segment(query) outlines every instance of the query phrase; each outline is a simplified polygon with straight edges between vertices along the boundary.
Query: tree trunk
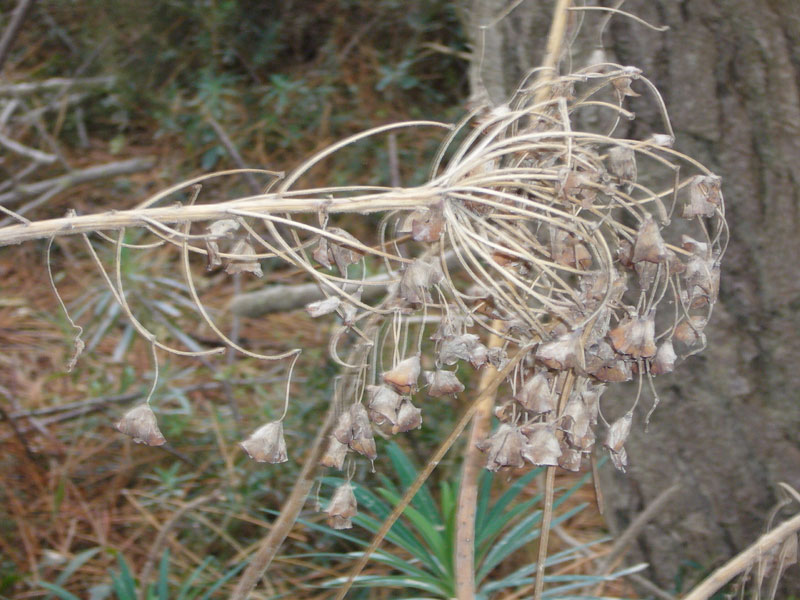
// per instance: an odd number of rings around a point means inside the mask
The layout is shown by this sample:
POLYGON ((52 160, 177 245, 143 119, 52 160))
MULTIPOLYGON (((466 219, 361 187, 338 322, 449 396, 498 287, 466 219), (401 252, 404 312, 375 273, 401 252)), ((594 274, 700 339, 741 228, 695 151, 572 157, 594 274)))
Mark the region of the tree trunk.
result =
MULTIPOLYGON (((795 0, 629 0, 622 8, 653 24, 671 26, 668 32, 656 32, 622 16, 614 17, 602 35, 610 60, 640 68, 660 88, 672 118, 679 150, 696 158, 721 175, 732 239, 723 263, 720 299, 708 327, 708 349, 680 364, 674 374, 657 378, 661 401, 646 434, 640 417, 627 446, 631 462, 627 475, 606 470, 603 483, 611 528, 618 530, 677 478, 683 489, 667 509, 639 536, 637 554, 651 565, 653 580, 672 589, 674 578, 688 559, 710 568, 748 545, 762 532, 776 499, 776 483, 782 480, 800 490, 800 337, 800 204, 800 94, 800 27, 795 0)), ((521 4, 501 25, 506 86, 540 58, 545 40, 534 32, 546 27, 551 2, 521 4)), ((662 130, 658 115, 644 97, 629 99, 637 117, 622 134, 639 139, 662 130)), ((584 14, 584 41, 575 43, 577 65, 598 41, 599 13, 584 14)), ((629 401, 624 389, 610 389, 603 399, 608 406, 629 401)))

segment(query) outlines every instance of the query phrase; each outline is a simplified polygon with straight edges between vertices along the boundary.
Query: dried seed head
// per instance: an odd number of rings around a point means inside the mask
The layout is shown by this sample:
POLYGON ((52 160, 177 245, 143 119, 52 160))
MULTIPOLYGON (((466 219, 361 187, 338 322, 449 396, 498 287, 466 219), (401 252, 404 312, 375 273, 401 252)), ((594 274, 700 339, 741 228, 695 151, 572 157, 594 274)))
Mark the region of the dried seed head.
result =
POLYGON ((572 368, 585 368, 584 356, 581 337, 582 331, 577 330, 561 335, 558 339, 540 345, 536 352, 536 360, 550 368, 557 370, 566 370, 572 368))
POLYGON ((548 413, 556 409, 557 405, 557 399, 555 395, 551 390, 551 382, 545 373, 539 372, 527 380, 519 393, 515 396, 515 400, 525 409, 539 414, 548 413))
POLYGON ((633 78, 629 76, 620 76, 611 81, 617 95, 619 102, 622 102, 626 96, 635 97, 641 96, 630 88, 633 78))
POLYGON ((527 439, 527 443, 524 447, 522 453, 524 458, 534 465, 547 465, 554 466, 558 465, 558 460, 562 453, 559 442, 552 427, 542 424, 537 424, 520 428, 527 439))
POLYGON ((468 360, 475 365, 480 366, 488 360, 488 352, 486 348, 479 340, 478 336, 473 334, 464 334, 444 339, 440 348, 438 357, 440 362, 446 365, 452 365, 461 360, 468 360))
POLYGON ((628 461, 627 453, 624 447, 618 452, 616 452, 609 450, 609 454, 613 464, 617 470, 625 472, 628 461))
MULTIPOLYGON (((351 433, 348 445, 351 449, 371 460, 373 460, 377 457, 376 446, 368 414, 366 409, 359 401, 350 406, 351 424, 351 433)), ((337 436, 337 440, 342 441, 343 440, 337 436)))
POLYGON ((262 277, 263 275, 259 261, 255 258, 256 252, 250 243, 243 239, 238 239, 230 253, 238 256, 239 258, 233 259, 228 263, 225 269, 226 273, 231 274, 247 272, 252 273, 258 277, 262 277))
POLYGON ((368 412, 370 418, 375 425, 382 426, 387 424, 394 425, 397 423, 397 413, 402 401, 402 396, 398 394, 387 386, 377 386, 369 385, 366 390, 369 397, 368 412))
POLYGON ((675 329, 674 338, 686 345, 690 347, 695 345, 699 342, 705 345, 705 335, 703 331, 707 323, 707 318, 697 315, 681 321, 675 329))
POLYGON ((441 397, 458 394, 464 391, 464 385, 459 381, 454 372, 438 369, 435 371, 425 371, 425 377, 428 385, 427 394, 432 397, 441 397))
POLYGON ((400 281, 398 291, 399 296, 412 304, 418 304, 429 303, 431 300, 429 289, 434 285, 442 281, 443 275, 440 266, 435 262, 429 262, 423 259, 416 259, 407 266, 400 281))
POLYGON ((353 246, 350 246, 331 241, 329 243, 330 253, 333 259, 342 275, 346 275, 347 267, 358 262, 363 254, 361 250, 355 249, 362 244, 355 237, 343 229, 334 227, 328 230, 328 232, 353 243, 353 246))
POLYGON ((421 410, 413 405, 409 399, 404 399, 398 410, 396 423, 392 428, 392 434, 396 434, 401 432, 405 432, 420 428, 422 423, 421 414, 421 410))
POLYGON ((661 235, 659 227, 651 215, 647 213, 638 231, 634 245, 632 260, 633 264, 643 261, 654 263, 660 263, 666 261, 668 257, 666 245, 661 235))
POLYGON ((710 303, 715 303, 718 297, 720 278, 720 266, 706 253, 698 252, 690 258, 682 275, 687 293, 686 304, 691 308, 699 308, 710 303))
POLYGON ((305 309, 311 317, 318 317, 332 313, 338 308, 341 303, 339 296, 332 296, 326 299, 313 302, 308 304, 305 309))
POLYGON ((416 217, 412 219, 411 228, 412 237, 415 241, 432 243, 440 239, 445 222, 442 211, 434 209, 426 211, 422 215, 415 211, 416 217))
POLYGON ((328 524, 334 529, 340 530, 352 528, 352 517, 356 516, 357 512, 357 503, 351 483, 344 483, 337 488, 325 512, 328 514, 328 524))
POLYGON ((620 181, 628 184, 626 187, 628 194, 633 189, 633 185, 637 179, 637 168, 635 154, 634 150, 626 146, 614 146, 609 150, 608 157, 608 169, 611 174, 619 178, 620 181))
POLYGON ((331 435, 329 438, 328 446, 325 453, 320 460, 320 465, 337 469, 342 470, 345 458, 348 451, 348 447, 346 444, 342 444, 335 436, 331 435))
POLYGON ((684 208, 682 217, 689 218, 697 216, 710 217, 715 214, 716 207, 721 205, 722 200, 721 193, 721 179, 713 175, 706 176, 698 175, 693 177, 688 187, 689 198, 689 202, 684 208))
POLYGON ((488 438, 477 444, 478 449, 488 454, 486 468, 491 471, 497 471, 504 468, 519 468, 524 466, 523 449, 527 443, 527 439, 520 431, 518 427, 502 423, 498 428, 495 433, 488 438))
POLYGON ((353 438, 353 422, 351 410, 347 410, 338 416, 337 422, 332 432, 333 437, 342 444, 349 446, 353 438))
POLYGON ((619 453, 623 449, 625 442, 630 434, 633 415, 633 411, 629 411, 612 423, 609 429, 606 439, 605 444, 611 451, 619 453))
POLYGON ((580 471, 583 453, 579 450, 569 447, 561 447, 561 454, 558 460, 558 465, 562 468, 569 471, 576 472, 580 471))
POLYGON ((648 358, 654 356, 656 352, 654 315, 644 316, 635 316, 627 318, 608 334, 613 348, 618 352, 636 358, 648 358))
POLYGON ((208 259, 207 264, 207 269, 210 270, 222 264, 218 243, 219 240, 225 238, 231 238, 233 233, 240 227, 240 223, 234 219, 222 219, 212 223, 206 228, 208 232, 205 238, 208 259))
POLYGON ((259 428, 244 441, 239 444, 243 448, 250 458, 258 462, 266 462, 274 464, 286 462, 288 461, 287 451, 283 431, 283 426, 281 421, 276 421, 267 424, 259 428))
POLYGON ((312 253, 312 257, 320 264, 329 269, 333 267, 334 261, 334 257, 328 239, 324 237, 320 237, 316 247, 312 253))
POLYGON ((588 432, 591 424, 591 416, 585 404, 579 395, 572 393, 564 409, 561 428, 565 433, 568 441, 572 447, 581 448, 582 446, 581 442, 588 432))
POLYGON ((570 267, 576 268, 587 269, 591 267, 592 261, 592 257, 587 247, 574 235, 562 229, 556 228, 551 228, 551 256, 552 260, 559 264, 570 267))
POLYGON ((115 424, 115 428, 120 432, 133 438, 134 442, 141 443, 151 446, 160 446, 166 443, 166 440, 159 429, 156 418, 154 413, 148 404, 143 403, 130 410, 115 424))
POLYGON ((617 354, 606 341, 601 340, 587 349, 585 354, 586 360, 586 373, 592 375, 595 379, 605 382, 620 382, 629 381, 632 377, 632 373, 630 365, 617 354))
POLYGON ((649 372, 654 375, 659 375, 669 373, 673 371, 675 362, 677 358, 676 354, 674 351, 673 344, 671 339, 666 339, 659 347, 655 357, 650 366, 649 372))
POLYGON ((420 360, 419 356, 415 355, 402 361, 391 370, 383 373, 382 378, 384 382, 393 386, 398 393, 406 395, 413 393, 416 389, 421 369, 420 360))

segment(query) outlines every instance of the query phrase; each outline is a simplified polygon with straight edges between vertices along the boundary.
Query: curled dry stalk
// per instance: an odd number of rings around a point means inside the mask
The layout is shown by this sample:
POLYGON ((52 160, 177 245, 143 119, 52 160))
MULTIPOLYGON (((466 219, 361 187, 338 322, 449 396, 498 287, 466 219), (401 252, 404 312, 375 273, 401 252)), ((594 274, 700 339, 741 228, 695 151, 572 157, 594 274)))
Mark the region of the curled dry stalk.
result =
MULTIPOLYGON (((164 190, 130 210, 21 223, 0 228, 0 245, 78 234, 124 313, 153 349, 189 356, 233 349, 260 360, 286 360, 289 379, 300 349, 267 355, 242 347, 217 324, 198 292, 198 266, 260 276, 265 262, 316 283, 324 296, 305 307, 313 318, 335 318, 328 350, 342 372, 330 416, 287 503, 237 587, 234 598, 246 599, 262 576, 297 517, 313 480, 316 462, 352 473, 359 455, 372 462, 378 455, 375 428, 388 437, 422 426, 421 391, 440 403, 464 391, 456 365, 488 370, 483 390, 421 473, 420 486, 487 398, 497 397, 498 428, 473 445, 486 454, 486 467, 494 471, 541 465, 549 466, 536 594, 541 594, 555 468, 578 471, 595 445, 597 431, 606 428, 604 443, 617 469, 627 466, 625 442, 644 388, 654 392, 652 377, 672 371, 678 358, 700 351, 706 343, 703 331, 718 296, 720 261, 728 241, 720 179, 698 162, 672 148, 674 136, 662 97, 639 69, 604 61, 560 76, 555 70, 560 44, 552 40, 547 67, 532 71, 505 105, 479 107, 454 126, 424 121, 387 125, 352 136, 311 157, 288 175, 255 169, 270 180, 263 193, 221 202, 203 203, 202 187, 218 177, 240 176, 243 170, 204 175, 164 190), (366 138, 404 128, 431 127, 448 129, 424 185, 411 188, 368 186, 299 188, 303 176, 324 159, 366 138), (122 254, 156 250, 172 251, 199 319, 218 337, 219 347, 200 352, 173 342, 135 315, 123 289, 122 254), (640 141, 614 135, 620 122, 634 117, 625 107, 627 96, 646 95, 663 116, 662 131, 640 141), (381 213, 382 218, 372 238, 360 240, 346 230, 338 215, 381 213), (639 391, 626 407, 600 406, 607 384, 635 380, 639 391), (104 265, 98 248, 105 244, 113 257, 111 267, 104 265), (372 286, 388 287, 385 295, 363 293, 372 286), (135 244, 124 238, 132 228, 140 232, 135 244), (592 129, 580 128, 587 115, 592 129)), ((292 401, 288 382, 282 417, 257 429, 240 445, 255 461, 275 463, 290 460, 282 426, 292 401)), ((119 430, 151 446, 165 443, 149 400, 158 395, 155 381, 146 402, 129 411, 118 424, 119 430)), ((325 509, 332 526, 349 527, 357 506, 347 482, 325 509)), ((358 563, 338 597, 343 597, 392 523, 390 518, 358 563)), ((560 1, 551 40, 562 38, 567 2, 560 1)))

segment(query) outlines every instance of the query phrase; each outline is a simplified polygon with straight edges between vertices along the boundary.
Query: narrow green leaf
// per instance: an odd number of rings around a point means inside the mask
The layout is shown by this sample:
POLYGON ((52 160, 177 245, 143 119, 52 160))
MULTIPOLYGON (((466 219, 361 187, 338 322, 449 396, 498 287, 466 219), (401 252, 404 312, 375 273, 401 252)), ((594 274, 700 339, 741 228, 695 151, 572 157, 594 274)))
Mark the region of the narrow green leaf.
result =
POLYGON ((213 561, 212 557, 206 557, 184 582, 179 591, 176 600, 185 600, 188 598, 188 594, 194 584, 208 565, 213 561))
MULTIPOLYGON (((395 442, 391 442, 387 447, 387 453, 400 479, 403 490, 411 486, 418 476, 418 470, 395 442)), ((443 525, 441 516, 437 506, 427 486, 423 485, 414 497, 411 502, 414 506, 432 519, 436 518, 439 525, 443 525)))
POLYGON ((82 600, 69 592, 63 588, 57 585, 45 582, 39 582, 38 585, 48 590, 59 598, 63 600, 82 600))
POLYGON ((158 596, 159 600, 169 600, 168 583, 169 560, 170 556, 169 547, 165 548, 165 549, 160 562, 158 586, 158 596))
POLYGON ((200 600, 209 600, 213 594, 232 578, 242 570, 246 564, 245 561, 239 565, 231 569, 217 581, 212 587, 207 590, 200 600))
MULTIPOLYGON (((97 547, 86 550, 75 555, 55 580, 55 586, 61 586, 82 566, 90 559, 99 552, 103 548, 97 547)), ((49 593, 44 600, 48 600, 51 596, 49 593)))

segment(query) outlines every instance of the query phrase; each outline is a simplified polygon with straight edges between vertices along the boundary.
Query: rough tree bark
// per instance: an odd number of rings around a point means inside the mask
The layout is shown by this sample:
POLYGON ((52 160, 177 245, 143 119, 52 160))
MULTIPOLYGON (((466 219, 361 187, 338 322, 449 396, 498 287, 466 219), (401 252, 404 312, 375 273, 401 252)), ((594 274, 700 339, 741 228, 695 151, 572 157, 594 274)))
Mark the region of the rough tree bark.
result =
MULTIPOLYGON (((647 434, 640 419, 627 446, 632 465, 626 475, 606 471, 603 483, 611 528, 620 529, 676 478, 683 486, 670 508, 643 531, 636 550, 651 566, 653 579, 669 588, 683 561, 692 560, 710 568, 757 539, 776 500, 776 482, 784 481, 800 490, 800 337, 800 235, 800 178, 796 170, 800 162, 800 23, 795 0, 629 0, 623 8, 657 25, 670 25, 670 32, 658 33, 625 18, 614 17, 602 37, 613 61, 642 68, 663 93, 677 136, 677 149, 695 157, 722 176, 732 239, 723 266, 720 300, 707 330, 709 347, 680 365, 675 374, 657 379, 662 402, 653 417, 647 434)), ((536 33, 546 25, 552 2, 524 3, 500 25, 507 83, 540 58, 545 40, 536 33)), ((626 135, 644 138, 659 121, 646 99, 633 98, 630 106, 638 115, 626 135)), ((625 389, 608 391, 608 404, 625 401, 625 389)))

